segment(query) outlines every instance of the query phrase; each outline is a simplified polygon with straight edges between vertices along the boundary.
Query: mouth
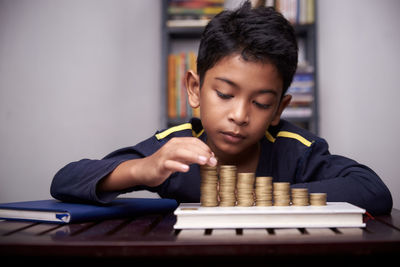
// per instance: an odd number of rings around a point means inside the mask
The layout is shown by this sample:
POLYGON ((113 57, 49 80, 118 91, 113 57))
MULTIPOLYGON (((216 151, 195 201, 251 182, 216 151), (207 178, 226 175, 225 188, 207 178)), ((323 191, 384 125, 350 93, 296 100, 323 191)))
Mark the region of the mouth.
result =
POLYGON ((224 140, 229 143, 238 143, 244 140, 245 138, 246 137, 238 133, 227 131, 229 132, 221 132, 222 135, 224 140))

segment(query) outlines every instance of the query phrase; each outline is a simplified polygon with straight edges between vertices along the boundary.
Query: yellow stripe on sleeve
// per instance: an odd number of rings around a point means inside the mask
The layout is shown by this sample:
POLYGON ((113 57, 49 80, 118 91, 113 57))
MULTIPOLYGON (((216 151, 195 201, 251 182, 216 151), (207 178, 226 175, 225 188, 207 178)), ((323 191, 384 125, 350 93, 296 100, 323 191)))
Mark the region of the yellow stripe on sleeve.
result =
POLYGON ((277 137, 284 137, 291 138, 295 139, 299 141, 306 146, 309 147, 311 146, 312 142, 309 141, 298 134, 290 132, 284 131, 280 131, 277 135, 277 137))
POLYGON ((162 132, 155 135, 155 137, 159 140, 160 140, 166 137, 172 133, 179 131, 192 129, 192 127, 191 123, 186 123, 176 126, 172 127, 162 132))
MULTIPOLYGON (((306 146, 309 147, 311 146, 312 142, 309 141, 303 137, 298 134, 286 131, 280 131, 279 133, 278 131, 277 137, 283 137, 295 139, 297 140, 306 146)), ((265 134, 266 138, 271 142, 273 143, 276 141, 276 137, 275 139, 268 131, 265 134)))
POLYGON ((267 131, 266 131, 265 135, 268 140, 273 143, 275 142, 275 138, 267 131))
POLYGON ((197 137, 197 138, 201 136, 203 134, 204 130, 203 128, 197 135, 193 130, 194 133, 193 136, 197 137))

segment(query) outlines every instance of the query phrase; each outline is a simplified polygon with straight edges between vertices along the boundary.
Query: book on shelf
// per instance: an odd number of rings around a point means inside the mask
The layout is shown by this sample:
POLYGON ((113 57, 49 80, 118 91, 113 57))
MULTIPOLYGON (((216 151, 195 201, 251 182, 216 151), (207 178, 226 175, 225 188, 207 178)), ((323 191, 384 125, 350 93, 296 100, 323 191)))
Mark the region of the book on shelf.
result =
POLYGON ((300 94, 308 93, 312 93, 312 89, 314 85, 314 76, 312 72, 297 72, 293 77, 293 79, 292 83, 289 88, 290 93, 302 93, 300 94))
POLYGON ((167 27, 204 27, 212 17, 224 10, 224 0, 185 0, 187 1, 179 0, 170 0, 168 3, 167 13, 168 15, 167 27))
POLYGON ((120 218, 128 218, 151 213, 166 213, 174 211, 178 205, 176 201, 172 199, 129 198, 118 198, 108 204, 98 205, 62 202, 53 199, 6 203, 0 204, 0 219, 41 222, 58 223, 71 223, 91 221, 120 218))
POLYGON ((314 23, 315 19, 315 14, 314 16, 315 8, 315 0, 266 0, 266 6, 272 6, 284 16, 288 20, 293 24, 310 24, 314 23))
POLYGON ((311 118, 313 113, 311 107, 287 107, 283 112, 281 116, 282 119, 288 119, 286 120, 297 119, 302 119, 307 120, 311 118))
POLYGON ((167 23, 167 27, 171 28, 175 27, 178 28, 184 28, 197 27, 201 28, 206 26, 210 20, 211 19, 185 19, 183 20, 168 20, 167 23))
POLYGON ((199 108, 193 109, 189 106, 188 99, 185 83, 185 75, 188 70, 192 70, 196 72, 196 56, 195 52, 183 52, 176 54, 170 54, 168 57, 168 75, 167 73, 168 81, 168 86, 167 90, 168 100, 167 107, 168 105, 168 118, 171 119, 181 118, 200 117, 199 108))
POLYGON ((299 72, 294 75, 293 81, 289 88, 287 92, 288 94, 292 95, 292 99, 289 105, 282 114, 282 118, 293 118, 297 119, 302 118, 311 118, 313 112, 312 108, 314 99, 314 77, 313 73, 307 72, 299 72))
MULTIPOLYGON (((224 0, 169 0, 167 10, 168 17, 167 26, 170 27, 204 27, 212 17, 224 10, 224 0)), ((253 6, 260 5, 260 2, 265 2, 265 6, 272 6, 293 24, 299 24, 301 25, 314 23, 315 19, 315 0, 274 0, 260 1, 254 0, 251 1, 253 6)))
POLYGON ((198 203, 188 204, 186 203, 180 204, 174 213, 178 217, 174 229, 191 229, 248 228, 319 228, 342 227, 365 227, 363 220, 364 209, 358 207, 346 202, 327 202, 327 206, 278 206, 260 207, 256 206, 248 207, 203 207, 198 203))

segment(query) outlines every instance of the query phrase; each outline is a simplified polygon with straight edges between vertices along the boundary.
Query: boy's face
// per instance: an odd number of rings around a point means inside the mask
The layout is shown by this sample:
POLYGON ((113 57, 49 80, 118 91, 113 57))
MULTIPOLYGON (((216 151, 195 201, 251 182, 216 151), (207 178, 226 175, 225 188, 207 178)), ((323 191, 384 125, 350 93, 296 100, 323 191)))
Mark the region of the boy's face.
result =
POLYGON ((252 148, 263 136, 270 125, 276 125, 279 121, 282 111, 290 103, 290 96, 285 96, 281 102, 282 86, 282 80, 273 64, 245 61, 240 55, 235 54, 222 59, 213 67, 206 72, 202 87, 200 91, 198 76, 192 72, 186 76, 189 100, 192 107, 200 107, 200 113, 203 126, 207 134, 207 142, 210 147, 217 155, 221 153, 233 156, 252 148))

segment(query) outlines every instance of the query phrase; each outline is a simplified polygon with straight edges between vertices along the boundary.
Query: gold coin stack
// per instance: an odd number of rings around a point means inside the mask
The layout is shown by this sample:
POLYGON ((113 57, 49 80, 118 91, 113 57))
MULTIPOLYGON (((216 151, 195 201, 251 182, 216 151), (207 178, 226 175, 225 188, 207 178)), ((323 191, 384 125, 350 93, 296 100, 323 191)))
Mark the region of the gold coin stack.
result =
POLYGON ((308 206, 309 204, 309 200, 308 189, 306 188, 292 188, 291 190, 292 204, 295 206, 308 206))
POLYGON ((217 188, 218 180, 217 169, 216 167, 206 166, 205 165, 200 167, 201 180, 200 193, 200 198, 201 206, 207 207, 211 207, 218 206, 218 193, 217 188))
POLYGON ((274 206, 289 206, 290 204, 290 183, 286 182, 277 182, 273 183, 273 196, 274 206))
POLYGON ((256 177, 255 190, 256 202, 256 206, 272 206, 272 177, 268 177, 264 176, 265 177, 256 177))
POLYGON ((326 204, 327 198, 327 194, 325 193, 310 193, 310 205, 315 206, 325 206, 326 204))
POLYGON ((235 206, 236 202, 235 190, 236 186, 236 170, 237 170, 236 166, 232 165, 222 165, 220 166, 220 170, 219 177, 220 175, 219 186, 219 193, 220 201, 219 205, 222 206, 235 206))
POLYGON ((254 188, 255 174, 253 173, 238 173, 237 180, 237 206, 253 206, 254 204, 254 188))

